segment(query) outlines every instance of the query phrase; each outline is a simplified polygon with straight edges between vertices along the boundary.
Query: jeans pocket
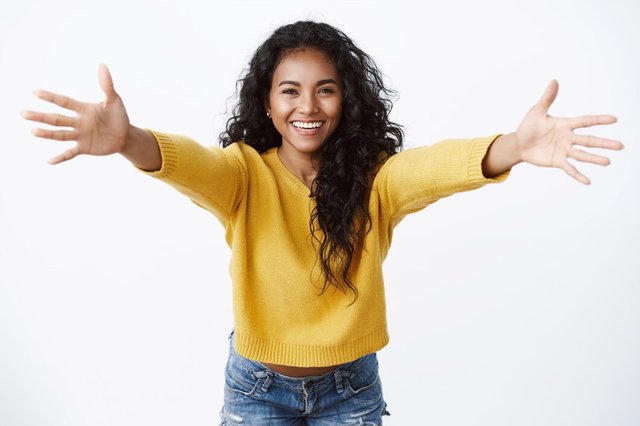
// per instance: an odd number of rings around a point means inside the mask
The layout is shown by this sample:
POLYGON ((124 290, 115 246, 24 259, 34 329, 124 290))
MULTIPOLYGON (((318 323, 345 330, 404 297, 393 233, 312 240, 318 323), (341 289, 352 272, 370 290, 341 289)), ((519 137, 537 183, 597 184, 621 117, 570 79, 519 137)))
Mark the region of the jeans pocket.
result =
POLYGON ((350 397, 363 402, 372 403, 382 400, 382 387, 378 372, 378 366, 377 359, 374 354, 366 356, 352 364, 347 370, 344 380, 344 385, 350 397))
POLYGON ((351 398, 369 403, 379 401, 382 397, 381 386, 379 378, 377 374, 367 380, 361 380, 357 374, 345 379, 347 389, 351 398))
POLYGON ((262 382, 264 379, 263 375, 257 375, 256 372, 252 371, 237 365, 231 361, 227 363, 225 371, 225 388, 233 392, 248 396, 253 397, 257 394, 262 382))

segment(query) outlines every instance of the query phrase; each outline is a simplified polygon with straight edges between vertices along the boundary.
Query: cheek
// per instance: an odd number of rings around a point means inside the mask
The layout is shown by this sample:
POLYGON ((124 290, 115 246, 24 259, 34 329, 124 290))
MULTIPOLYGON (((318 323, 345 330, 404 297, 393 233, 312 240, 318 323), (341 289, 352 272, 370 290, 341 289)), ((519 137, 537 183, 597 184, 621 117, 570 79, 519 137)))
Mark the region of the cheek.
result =
POLYGON ((342 114, 343 110, 342 105, 343 107, 343 99, 341 95, 340 98, 335 104, 336 113, 339 118, 342 114))
POLYGON ((336 104, 337 103, 330 103, 325 106, 325 112, 335 120, 339 120, 342 114, 342 107, 340 103, 336 104))
POLYGON ((341 106, 338 106, 335 110, 334 117, 335 115, 336 125, 337 126, 342 116, 342 110, 341 106))
POLYGON ((281 119, 285 119, 291 113, 292 109, 292 105, 285 100, 281 100, 275 99, 277 100, 272 100, 271 105, 271 110, 274 115, 281 119))

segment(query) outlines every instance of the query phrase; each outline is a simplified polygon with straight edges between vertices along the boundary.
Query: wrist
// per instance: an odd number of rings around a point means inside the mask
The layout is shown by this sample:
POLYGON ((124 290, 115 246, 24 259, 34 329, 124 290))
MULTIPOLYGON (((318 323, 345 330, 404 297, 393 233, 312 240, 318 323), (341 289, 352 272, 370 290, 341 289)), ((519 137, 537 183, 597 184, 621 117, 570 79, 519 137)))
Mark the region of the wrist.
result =
POLYGON ((135 151, 136 143, 137 138, 140 138, 138 133, 140 129, 130 124, 129 124, 127 129, 127 133, 124 139, 124 141, 119 151, 120 154, 128 158, 128 154, 131 155, 135 151))
POLYGON ((490 145, 482 162, 482 170, 485 177, 490 178, 494 177, 509 170, 514 166, 522 161, 522 157, 515 132, 502 135, 496 138, 490 145))
POLYGON ((523 161, 523 158, 517 134, 517 132, 512 132, 507 134, 502 135, 497 138, 495 142, 501 141, 498 143, 502 145, 502 154, 504 161, 512 167, 517 164, 523 161))
POLYGON ((148 130, 129 125, 127 136, 124 144, 119 153, 131 162, 137 167, 147 171, 152 171, 159 170, 162 165, 162 159, 159 147, 157 142, 153 135, 148 130))

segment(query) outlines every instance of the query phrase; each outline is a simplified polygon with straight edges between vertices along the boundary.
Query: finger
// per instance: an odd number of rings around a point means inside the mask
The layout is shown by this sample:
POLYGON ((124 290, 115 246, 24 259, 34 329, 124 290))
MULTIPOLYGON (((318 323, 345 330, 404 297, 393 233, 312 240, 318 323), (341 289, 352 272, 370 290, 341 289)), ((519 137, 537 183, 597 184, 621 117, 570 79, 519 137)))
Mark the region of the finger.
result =
POLYGON ((37 137, 47 139, 62 141, 69 141, 76 140, 77 136, 77 131, 57 130, 52 130, 37 128, 32 129, 32 134, 37 137))
POLYGON ((565 161, 561 167, 561 169, 565 171, 568 175, 582 183, 589 186, 590 182, 588 178, 587 178, 583 175, 572 165, 569 162, 565 161))
POLYGON ((567 153, 568 157, 578 161, 583 162, 601 165, 605 166, 610 164, 610 160, 606 157, 586 152, 577 149, 573 149, 567 153))
POLYGON ((115 91, 112 78, 110 72, 105 64, 101 63, 98 69, 98 77, 101 90, 105 93, 106 99, 107 102, 111 101, 118 96, 115 91))
POLYGON ((44 113, 32 111, 21 111, 21 116, 26 119, 32 121, 39 122, 56 126, 61 127, 76 127, 77 123, 77 119, 75 118, 53 113, 44 113))
POLYGON ((536 105, 535 108, 542 112, 546 114, 554 101, 558 93, 559 88, 559 84, 556 79, 552 79, 548 84, 542 96, 539 101, 536 105))
POLYGON ((58 164, 62 162, 70 160, 80 154, 78 147, 76 146, 55 157, 52 158, 47 162, 52 165, 58 164))
POLYGON ((55 104, 64 108, 78 112, 82 107, 82 103, 72 98, 62 95, 43 90, 36 90, 33 92, 36 97, 55 104))
POLYGON ((575 135, 573 144, 576 144, 587 147, 608 149, 615 150, 620 150, 624 148, 624 145, 619 141, 587 135, 575 135))
POLYGON ((571 119, 570 122, 572 129, 588 127, 599 125, 613 124, 613 123, 617 122, 617 118, 612 115, 584 115, 586 116, 576 117, 571 119))

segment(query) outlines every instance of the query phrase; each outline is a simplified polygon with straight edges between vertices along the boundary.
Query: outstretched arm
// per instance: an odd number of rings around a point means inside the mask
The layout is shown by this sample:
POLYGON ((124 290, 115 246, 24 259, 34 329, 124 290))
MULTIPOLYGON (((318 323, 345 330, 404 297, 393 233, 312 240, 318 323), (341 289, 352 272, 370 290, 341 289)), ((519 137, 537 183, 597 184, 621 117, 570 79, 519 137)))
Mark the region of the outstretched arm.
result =
POLYGON ((100 64, 98 71, 99 84, 106 97, 102 103, 87 103, 78 101, 69 97, 42 90, 33 92, 37 97, 74 112, 75 116, 29 111, 22 111, 21 114, 25 119, 67 129, 47 129, 37 128, 32 131, 36 137, 61 141, 76 141, 76 145, 49 160, 49 164, 56 164, 72 159, 80 154, 98 155, 121 154, 139 168, 149 171, 159 170, 163 164, 156 139, 147 131, 131 125, 121 97, 115 91, 112 78, 106 65, 100 64))
POLYGON ((562 169, 570 176, 584 184, 590 184, 589 179, 580 173, 567 159, 607 166, 610 162, 608 158, 574 148, 574 144, 586 147, 619 150, 624 147, 621 142, 594 136, 582 135, 577 135, 572 132, 576 129, 598 125, 614 124, 617 120, 615 116, 609 115, 592 115, 570 118, 555 117, 548 115, 549 108, 557 96, 559 86, 557 80, 551 80, 539 102, 530 109, 519 126, 516 132, 501 136, 494 141, 483 160, 482 169, 485 177, 494 177, 513 167, 520 162, 524 162, 544 167, 554 167, 562 169))

